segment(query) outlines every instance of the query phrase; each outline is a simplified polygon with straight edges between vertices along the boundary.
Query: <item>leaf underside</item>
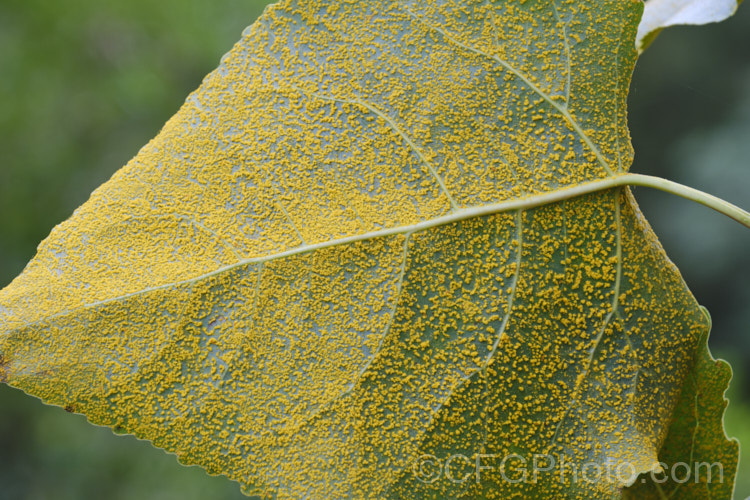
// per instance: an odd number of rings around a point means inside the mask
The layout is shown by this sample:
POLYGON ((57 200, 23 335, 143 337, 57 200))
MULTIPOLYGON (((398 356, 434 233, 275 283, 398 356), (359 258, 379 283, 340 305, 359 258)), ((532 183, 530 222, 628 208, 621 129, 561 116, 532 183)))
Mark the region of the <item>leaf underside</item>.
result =
POLYGON ((682 500, 731 499, 738 459, 739 442, 727 439, 723 429, 722 420, 727 401, 722 397, 731 377, 731 369, 727 363, 712 357, 704 340, 696 354, 693 370, 686 381, 674 412, 668 435, 658 455, 663 465, 663 473, 645 475, 637 479, 632 487, 626 493, 625 498, 636 500, 678 498, 682 500))
MULTIPOLYGON (((686 397, 692 386, 720 402, 726 381, 701 367, 709 323, 651 231, 627 188, 615 188, 550 204, 535 201, 547 193, 625 172, 632 160, 624 106, 635 56, 635 33, 642 7, 637 1, 587 1, 567 2, 284 1, 268 9, 153 141, 51 234, 22 275, 0 293, 0 380, 122 432, 149 439, 183 461, 239 481, 247 493, 283 498, 618 498, 630 477, 575 482, 560 464, 631 465, 634 473, 653 471, 686 397), (427 484, 412 467, 423 454, 443 459, 455 454, 485 457, 483 480, 455 483, 444 477, 427 484), (557 457, 558 465, 532 482, 505 481, 496 462, 512 452, 531 461, 535 453, 557 457), (504 202, 509 208, 475 217, 474 208, 504 202)), ((710 440, 724 447, 720 408, 710 415, 710 440)), ((725 469, 733 472, 737 457, 728 450, 725 469)))

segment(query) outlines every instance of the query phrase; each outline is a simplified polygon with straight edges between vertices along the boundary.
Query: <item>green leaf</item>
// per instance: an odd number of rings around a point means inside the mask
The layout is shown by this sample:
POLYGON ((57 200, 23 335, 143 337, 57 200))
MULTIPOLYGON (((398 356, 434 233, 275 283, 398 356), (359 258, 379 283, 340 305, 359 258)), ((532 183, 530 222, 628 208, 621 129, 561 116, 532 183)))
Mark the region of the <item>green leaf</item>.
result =
POLYGON ((625 498, 640 499, 678 498, 683 499, 730 499, 732 496, 740 444, 735 440, 728 439, 724 431, 722 420, 728 401, 722 397, 732 375, 731 369, 727 363, 713 358, 705 341, 696 355, 693 370, 687 379, 675 410, 670 428, 659 455, 663 472, 640 477, 626 493, 625 498))
POLYGON ((46 401, 86 415, 93 422, 152 441, 187 462, 239 481, 247 492, 282 498, 560 497, 613 498, 640 473, 653 471, 710 325, 644 219, 622 179, 632 161, 625 106, 641 3, 621 0, 541 2, 283 2, 268 9, 153 141, 50 235, 21 276, 0 293, 0 379, 46 401), (531 462, 543 454, 556 462, 533 481, 520 482, 500 465, 510 455, 531 462), (574 479, 604 469, 630 472, 581 481, 574 479), (422 461, 426 455, 442 465, 438 476, 422 461))
POLYGON ((644 51, 662 29, 670 26, 683 25, 700 25, 722 21, 733 15, 742 0, 646 0, 642 19, 637 32, 636 42, 639 52, 644 51))

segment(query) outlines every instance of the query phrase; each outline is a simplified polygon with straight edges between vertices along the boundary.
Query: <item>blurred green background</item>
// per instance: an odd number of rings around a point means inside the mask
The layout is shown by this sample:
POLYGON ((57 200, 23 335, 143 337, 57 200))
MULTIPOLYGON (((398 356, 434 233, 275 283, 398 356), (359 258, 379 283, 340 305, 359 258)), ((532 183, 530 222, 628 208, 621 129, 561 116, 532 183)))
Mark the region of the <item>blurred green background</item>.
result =
MULTIPOLYGON (((266 2, 255 0, 158 0, 68 0, 62 3, 37 0, 1 0, 0 5, 0 287, 7 285, 33 255, 37 244, 148 141, 240 36, 242 29, 258 16, 266 2)), ((663 176, 711 192, 746 208, 750 207, 750 6, 746 6, 730 21, 705 27, 680 27, 665 31, 639 60, 631 89, 630 122, 637 157, 631 171, 663 176)), ((208 477, 199 468, 179 466, 175 458, 131 437, 115 437, 110 430, 89 425, 84 418, 44 404, 0 384, 0 499, 166 499, 242 498, 238 486, 224 478, 208 477)), ((745 371, 750 355, 750 231, 712 211, 672 196, 639 188, 634 192, 646 215, 699 301, 710 309, 715 324, 710 342, 714 354, 729 359, 735 370, 726 422, 728 433, 747 445, 738 480, 736 499, 750 496, 750 369, 745 371)))

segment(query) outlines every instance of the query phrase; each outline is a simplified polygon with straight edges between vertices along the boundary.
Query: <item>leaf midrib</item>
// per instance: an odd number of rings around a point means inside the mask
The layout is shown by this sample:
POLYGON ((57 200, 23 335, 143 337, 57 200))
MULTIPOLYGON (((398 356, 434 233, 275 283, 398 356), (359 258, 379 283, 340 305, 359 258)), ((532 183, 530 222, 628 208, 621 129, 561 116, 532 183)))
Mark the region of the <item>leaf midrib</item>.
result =
POLYGON ((388 236, 418 232, 445 225, 477 217, 492 215, 517 210, 526 210, 616 187, 637 183, 638 179, 646 176, 628 173, 603 178, 542 193, 485 205, 464 208, 439 217, 414 223, 311 244, 301 245, 288 250, 260 257, 247 258, 186 280, 149 287, 130 293, 90 303, 18 326, 13 329, 17 330, 65 316, 80 310, 97 307, 152 292, 190 284, 219 275, 245 265, 262 264, 271 261, 324 249, 388 236))

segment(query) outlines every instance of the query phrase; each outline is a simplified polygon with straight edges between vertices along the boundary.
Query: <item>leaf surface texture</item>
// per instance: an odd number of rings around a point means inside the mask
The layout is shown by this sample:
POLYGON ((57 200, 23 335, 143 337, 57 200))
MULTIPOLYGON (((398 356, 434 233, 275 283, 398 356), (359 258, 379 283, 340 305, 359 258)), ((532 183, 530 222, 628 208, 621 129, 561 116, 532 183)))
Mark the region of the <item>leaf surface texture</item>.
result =
POLYGON ((247 492, 281 498, 617 498, 628 480, 560 481, 557 468, 535 483, 513 484, 489 472, 485 481, 423 483, 413 472, 413 463, 422 455, 551 454, 573 464, 631 464, 637 473, 653 470, 709 324, 642 216, 627 188, 614 188, 550 203, 545 196, 624 173, 632 162, 625 107, 641 4, 627 0, 570 2, 285 1, 269 7, 154 140, 49 236, 23 274, 0 294, 0 379, 52 403, 83 413, 93 422, 148 439, 189 463, 240 481, 247 492))

